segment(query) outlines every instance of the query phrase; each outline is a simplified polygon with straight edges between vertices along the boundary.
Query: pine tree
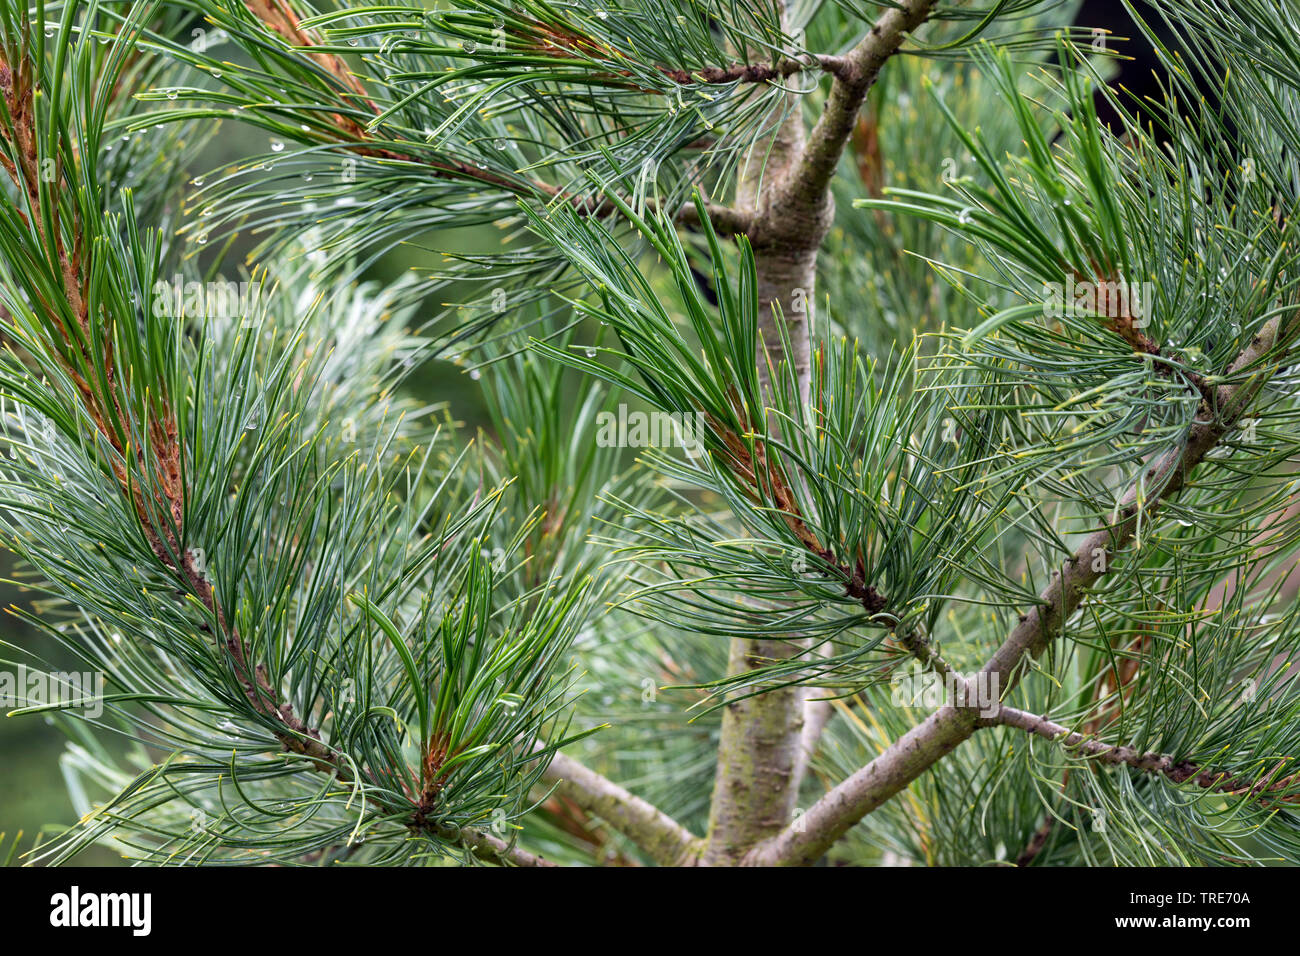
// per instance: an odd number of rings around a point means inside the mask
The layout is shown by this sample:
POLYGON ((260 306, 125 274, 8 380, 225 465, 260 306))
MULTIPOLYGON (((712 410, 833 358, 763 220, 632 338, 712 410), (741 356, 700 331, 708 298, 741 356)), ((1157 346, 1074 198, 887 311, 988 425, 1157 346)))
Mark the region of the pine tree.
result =
POLYGON ((15 609, 104 684, 70 697, 68 675, 48 674, 15 710, 54 717, 70 736, 61 766, 82 821, 27 857, 56 864, 99 842, 147 863, 808 865, 816 862, 1046 865, 1300 862, 1300 706, 1295 525, 1297 270, 1290 204, 1300 193, 1300 7, 1295 0, 1162 0, 1135 13, 1164 66, 1162 95, 1139 102, 1110 82, 1120 41, 1048 0, 466 0, 365 5, 336 0, 0 1, 0 320, 0 524, 40 601, 15 609), (489 421, 474 434, 412 377, 425 367, 455 367, 459 392, 481 392, 489 421), (212 169, 210 147, 232 129, 254 130, 265 149, 212 169))

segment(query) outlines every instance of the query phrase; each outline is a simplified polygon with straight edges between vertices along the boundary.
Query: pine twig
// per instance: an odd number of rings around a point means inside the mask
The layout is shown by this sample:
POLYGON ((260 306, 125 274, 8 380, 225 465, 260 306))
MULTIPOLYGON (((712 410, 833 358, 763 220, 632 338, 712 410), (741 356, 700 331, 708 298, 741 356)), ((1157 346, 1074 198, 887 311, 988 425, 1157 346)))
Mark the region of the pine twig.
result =
POLYGON ((1284 757, 1272 772, 1260 778, 1250 779, 1238 774, 1202 767, 1190 761, 1178 761, 1171 756, 1154 752, 1141 752, 1130 746, 1104 743, 1091 736, 1075 732, 1043 716, 1002 705, 996 715, 981 723, 987 726, 1009 726, 1058 743, 1066 748, 1111 766, 1127 766, 1144 772, 1166 777, 1176 783, 1189 782, 1206 790, 1231 795, 1247 795, 1260 801, 1265 807, 1272 808, 1279 804, 1300 804, 1300 792, 1287 793, 1275 798, 1269 795, 1293 789, 1300 781, 1300 771, 1280 778, 1276 774, 1288 763, 1294 763, 1294 758, 1284 757))
MULTIPOLYGON (((1219 386, 1214 393, 1216 417, 1194 422, 1182 442, 1145 466, 1145 482, 1135 482, 1119 507, 1120 521, 1114 526, 1099 529, 1086 539, 1052 579, 1040 597, 982 669, 985 674, 998 679, 1002 694, 1014 686, 1025 658, 1038 657, 1083 600, 1087 591, 1112 564, 1093 560, 1098 548, 1110 558, 1135 536, 1139 519, 1151 517, 1161 502, 1178 494, 1188 477, 1246 411, 1268 375, 1257 372, 1241 383, 1219 386), (1139 499, 1139 484, 1147 488, 1146 497, 1139 499)), ((882 753, 826 794, 799 820, 799 827, 789 826, 748 853, 744 862, 753 865, 796 865, 810 863, 827 850, 861 818, 875 810, 975 733, 981 723, 976 708, 944 705, 901 737, 882 753)), ((1229 375, 1258 365, 1279 342, 1290 347, 1292 328, 1283 333, 1278 317, 1269 320, 1228 369, 1229 375)))
MULTIPOLYGON (((184 454, 168 395, 158 396, 163 410, 160 422, 150 422, 144 430, 157 471, 158 491, 149 496, 129 468, 132 460, 144 468, 150 464, 142 449, 132 449, 108 423, 127 420, 118 389, 123 386, 115 375, 113 320, 103 317, 104 334, 91 336, 85 289, 81 224, 75 212, 70 218, 71 249, 65 241, 56 215, 51 235, 38 212, 41 202, 35 133, 34 76, 29 57, 14 66, 0 57, 0 89, 10 121, 0 134, 16 151, 14 160, 0 153, 3 167, 30 203, 38 239, 56 250, 64 297, 83 333, 75 340, 62 321, 55 303, 41 302, 52 326, 62 332, 66 348, 80 349, 90 364, 101 361, 105 371, 100 392, 95 391, 57 350, 50 356, 64 367, 78 387, 80 397, 100 433, 118 455, 112 467, 122 493, 133 506, 146 540, 161 566, 192 591, 217 624, 217 643, 229 655, 236 677, 254 711, 277 722, 274 734, 286 751, 307 758, 315 770, 334 774, 342 784, 352 780, 346 767, 333 750, 321 741, 320 733, 303 722, 272 685, 264 665, 252 662, 242 635, 228 623, 210 584, 195 565, 193 554, 182 547, 185 499, 182 474, 184 454), (90 356, 85 342, 103 341, 104 356, 90 356)), ((440 837, 464 845, 482 859, 523 866, 555 865, 477 829, 422 825, 440 837)), ((69 188, 61 168, 55 178, 61 188, 69 188)), ((261 6, 279 9, 282 0, 266 0, 261 6)))
MULTIPOLYGON (((435 178, 449 178, 498 188, 521 198, 544 197, 547 201, 566 203, 583 215, 602 219, 618 211, 618 206, 606 197, 569 193, 539 180, 510 178, 459 160, 421 157, 398 150, 374 140, 369 131, 353 117, 335 114, 334 118, 345 138, 337 141, 339 145, 361 155, 417 164, 428 169, 435 178)), ((321 68, 352 93, 361 104, 377 115, 380 110, 368 96, 361 82, 339 57, 329 53, 311 50, 320 43, 313 32, 302 29, 287 0, 249 0, 248 9, 271 30, 293 45, 306 51, 321 68)), ((716 232, 722 235, 736 235, 747 231, 752 225, 752 216, 743 211, 716 204, 706 204, 705 213, 716 232)), ((782 75, 782 65, 775 68, 740 65, 705 72, 715 78, 705 82, 729 82, 720 77, 735 74, 735 81, 764 82, 782 75)), ((699 224, 699 212, 689 200, 674 213, 674 221, 684 225, 699 224)), ((836 56, 814 58, 819 67, 834 74, 839 68, 836 56)), ((675 79, 679 72, 664 68, 664 75, 675 79)))
POLYGON ((443 827, 437 829, 437 835, 450 842, 458 842, 470 849, 476 857, 487 862, 524 868, 557 867, 556 863, 511 844, 485 831, 468 828, 443 827))
POLYGON ((1054 829, 1055 817, 1049 813, 1045 821, 1033 834, 1023 850, 1016 858, 1015 863, 1016 867, 1028 867, 1042 852, 1046 846, 1054 829))

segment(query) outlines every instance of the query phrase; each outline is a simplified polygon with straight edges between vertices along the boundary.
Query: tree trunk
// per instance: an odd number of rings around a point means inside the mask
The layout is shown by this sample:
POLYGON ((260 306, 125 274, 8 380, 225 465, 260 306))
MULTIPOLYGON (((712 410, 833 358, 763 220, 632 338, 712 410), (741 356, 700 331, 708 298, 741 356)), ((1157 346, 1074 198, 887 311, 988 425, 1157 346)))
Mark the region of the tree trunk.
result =
MULTIPOLYGON (((784 210, 773 200, 798 160, 806 141, 798 96, 791 94, 787 115, 770 140, 756 145, 741 171, 736 200, 737 208, 754 210, 753 225, 748 234, 754 249, 760 310, 758 330, 774 370, 780 375, 780 362, 789 361, 797 378, 801 404, 808 403, 810 378, 810 327, 815 291, 816 256, 830 218, 829 203, 816 210, 784 210), (782 344, 782 324, 788 339, 788 349, 782 344)), ((780 832, 793 818, 803 762, 801 756, 806 690, 785 688, 727 703, 723 716, 707 841, 701 865, 735 865, 755 844, 780 832)), ((738 638, 731 641, 728 674, 740 674, 775 661, 786 660, 806 650, 806 642, 738 638)), ((766 395, 772 386, 760 353, 759 374, 766 395)))
MULTIPOLYGON (((805 146, 805 131, 796 96, 788 115, 769 143, 761 144, 748 159, 738 187, 737 205, 754 211, 753 224, 748 234, 755 256, 759 304, 759 332, 774 371, 782 361, 790 361, 800 387, 801 402, 807 404, 810 375, 810 328, 815 299, 817 251, 827 231, 832 214, 829 200, 811 207, 784 201, 788 191, 783 188, 805 146), (782 342, 782 325, 789 340, 789 355, 782 342)), ((767 388, 767 368, 760 355, 759 370, 761 380, 767 388)))

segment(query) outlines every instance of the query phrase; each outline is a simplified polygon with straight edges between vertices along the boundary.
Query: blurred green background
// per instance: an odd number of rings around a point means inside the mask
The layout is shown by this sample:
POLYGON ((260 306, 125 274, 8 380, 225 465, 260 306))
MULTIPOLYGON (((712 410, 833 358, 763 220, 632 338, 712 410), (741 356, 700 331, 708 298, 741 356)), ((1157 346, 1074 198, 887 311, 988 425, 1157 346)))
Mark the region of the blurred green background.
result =
MULTIPOLYGON (((5 713, 0 719, 0 833, 7 834, 0 842, 0 859, 5 858, 16 841, 20 852, 30 848, 40 830, 49 831, 75 822, 77 817, 64 787, 58 760, 66 739, 61 731, 39 715, 9 716, 5 713)), ((55 643, 6 611, 4 619, 0 623, 0 640, 46 657, 54 664, 71 667, 76 663, 59 651, 55 643)), ((12 556, 6 552, 0 555, 0 574, 4 579, 0 593, 6 610, 12 605, 30 606, 31 593, 12 584, 14 565, 12 556)), ((118 857, 109 850, 96 848, 83 854, 77 861, 88 865, 103 865, 118 862, 118 857)), ((18 655, 7 648, 2 656, 10 660, 18 655)), ((16 853, 12 863, 20 862, 16 853)))

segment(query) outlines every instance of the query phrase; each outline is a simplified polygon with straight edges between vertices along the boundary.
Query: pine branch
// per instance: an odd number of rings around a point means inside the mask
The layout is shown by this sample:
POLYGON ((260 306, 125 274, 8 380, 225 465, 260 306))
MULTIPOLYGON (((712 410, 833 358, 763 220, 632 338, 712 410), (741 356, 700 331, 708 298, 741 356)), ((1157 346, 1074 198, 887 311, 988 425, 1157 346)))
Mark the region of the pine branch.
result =
POLYGON ((694 70, 675 69, 664 67, 657 68, 662 75, 682 85, 696 84, 765 83, 786 78, 814 68, 838 77, 848 73, 848 62, 845 57, 830 55, 811 55, 805 59, 784 59, 773 65, 738 63, 723 67, 711 67, 694 70))
MULTIPOLYGON (((777 0, 678 10, 632 0, 605 10, 492 1, 435 9, 251 1, 63 11, 55 43, 41 5, 3 17, 1 156, 6 323, 4 531, 53 595, 85 616, 67 632, 28 614, 130 696, 104 702, 165 759, 141 775, 114 756, 75 747, 69 764, 114 800, 69 832, 57 859, 120 832, 156 862, 300 862, 322 847, 378 864, 418 862, 450 851, 498 865, 551 866, 486 815, 523 810, 539 780, 555 786, 562 832, 596 855, 630 843, 657 865, 809 864, 878 807, 870 826, 927 863, 991 855, 1025 865, 1073 851, 1093 862, 1099 842, 1056 840, 1066 783, 1014 773, 1027 749, 1067 757, 1065 779, 1109 802, 1111 783, 1144 785, 1123 803, 1179 787, 1168 849, 1145 837, 1103 841, 1110 852, 1253 861, 1256 817, 1300 802, 1294 726, 1286 669, 1300 616, 1262 614, 1279 597, 1241 579, 1276 572, 1300 536, 1280 527, 1252 540, 1260 516, 1292 490, 1293 370, 1271 387, 1266 440, 1235 429, 1297 340, 1290 233, 1295 59, 1272 71, 1252 38, 1206 39, 1242 50, 1225 75, 1253 96, 1184 125, 1172 105, 1160 144, 1101 133, 1084 65, 1061 53, 1034 97, 1008 56, 1060 24, 1021 0, 976 12, 974 30, 923 51, 941 61, 1003 14, 1034 25, 943 87, 949 136, 903 97, 919 74, 899 63, 898 125, 861 116, 885 65, 929 17, 963 17, 931 0, 889 0, 869 20, 777 0), (403 456, 421 428, 379 425, 414 338, 406 318, 326 281, 373 248, 488 222, 508 229, 500 254, 451 254, 430 285, 480 277, 537 336, 536 349, 668 413, 697 416, 708 456, 645 455, 667 484, 667 514, 634 472, 610 509, 584 508, 608 457, 590 447, 592 397, 573 421, 530 414, 573 402, 567 387, 520 388, 495 406, 487 453, 428 454, 412 473, 403 456), (614 550, 641 563, 628 607, 680 607, 679 629, 731 638, 681 671, 716 694, 719 744, 706 837, 556 749, 573 678, 557 676, 578 628, 595 628, 597 683, 667 669, 668 635, 598 619, 570 581, 614 550), (265 252, 312 250, 302 277, 246 335, 183 306, 160 317, 154 281, 189 252, 173 240, 174 192, 186 163, 144 130, 235 116, 267 132, 280 159, 212 174, 204 214, 181 227, 267 235, 247 259, 277 273, 265 252), (948 679, 954 663, 995 649, 980 676, 1006 695, 1055 641, 1081 650, 1080 664, 1025 683, 1069 702, 983 716, 966 685, 920 723, 903 707, 839 728, 876 759, 821 744, 842 782, 795 819, 798 794, 842 688, 870 685, 908 655, 948 679), (931 388, 915 364, 871 359, 919 328, 965 328, 973 289, 932 286, 918 270, 942 262, 951 285, 991 278, 990 317, 941 359, 931 388), (1084 308, 1040 326, 1036 286, 1070 277, 1100 286, 1139 277, 1158 288, 1156 314, 1084 308), (242 49, 227 62, 181 40, 197 12, 242 49), (1105 741, 1129 706, 1160 731, 1149 752, 1105 741), (947 198, 922 193, 943 153, 978 161, 947 198), (1215 697, 1251 667, 1268 672, 1265 704, 1249 708, 1215 697), (1257 156, 1265 184, 1217 189, 1217 160, 1257 156), (367 422, 356 468, 331 423, 358 410, 367 422), (583 524, 632 516, 635 540, 587 538, 583 524), (1006 562, 1023 546, 1025 571, 1061 562, 1038 596, 1006 562), (788 46, 803 26, 850 53, 819 57, 788 46), (133 100, 117 66, 139 55, 152 89, 133 100), (1203 615, 1226 568, 1238 573, 1237 603, 1203 615), (692 187, 731 188, 732 204, 674 203, 692 187), (483 488, 514 479, 505 510, 478 506, 483 488), (985 815, 966 812, 990 780, 1008 783, 985 815), (877 216, 833 221, 861 189, 877 216), (888 206, 925 214, 919 233, 884 218, 888 206), (834 181, 850 139, 862 183, 834 181), (1236 823, 1206 827, 1203 812, 1226 804, 1236 823), (367 358, 334 376, 324 352, 367 358), (334 336, 376 320, 403 332, 334 336), (546 508, 536 535, 515 505, 546 508), (342 159, 341 183, 306 184, 342 159), (1012 109, 989 108, 987 72, 1012 109), (989 634, 990 607, 1010 614, 1003 633, 989 634), (314 304, 350 301, 318 326, 314 304), (846 332, 838 358, 812 345, 846 332), (584 297, 549 276, 591 279, 584 297), (647 238, 672 271, 641 261, 647 238), (186 806, 219 816, 195 831, 186 806), (170 185, 146 187, 158 156, 170 185), (963 235, 972 247, 957 261, 946 242, 963 235), (227 804, 230 774, 250 790, 227 804), (303 330, 301 350, 274 337, 303 330), (1130 683, 1141 659, 1161 664, 1130 683)), ((713 769, 712 727, 655 745, 653 759, 696 812, 713 769)), ((475 345, 488 310, 457 302, 457 344, 535 368, 502 339, 475 345)), ((1286 814, 1274 821, 1263 843, 1295 851, 1286 814)))
MULTIPOLYGON (((1179 494, 1191 473, 1244 414, 1268 376, 1257 373, 1243 382, 1217 386, 1210 420, 1195 420, 1183 443, 1149 464, 1141 480, 1135 482, 1117 509, 1123 520, 1113 528, 1102 528, 1085 539, 1062 569, 1053 573, 1054 580, 1040 596, 1040 603, 1027 613, 983 669, 986 674, 997 674, 1004 695, 1019 677, 1017 669, 1026 655, 1037 657, 1083 599, 1085 592, 1109 569, 1117 551, 1134 537, 1141 517, 1151 518, 1161 502, 1179 494)), ((1228 378, 1269 360, 1280 363, 1291 343, 1294 328, 1282 330, 1278 318, 1272 318, 1227 369, 1228 378), (1269 356, 1278 343, 1283 347, 1279 355, 1269 356)))
MULTIPOLYGON (((318 45, 318 38, 313 32, 303 29, 288 0, 246 0, 246 7, 269 28, 291 45, 300 48, 309 49, 318 45)), ((325 51, 311 50, 308 55, 328 74, 334 78, 373 111, 377 112, 375 105, 369 98, 363 85, 357 76, 348 71, 343 61, 333 54, 325 51)), ((334 119, 351 134, 359 138, 364 138, 364 131, 354 119, 336 113, 334 119)))
MULTIPOLYGON (((704 216, 717 234, 727 236, 746 234, 753 228, 753 215, 749 212, 720 204, 706 203, 704 207, 704 216)), ((686 201, 674 216, 674 221, 680 225, 692 226, 702 224, 702 219, 694 202, 686 201)), ((653 204, 647 204, 653 210, 653 204)))
MULTIPOLYGON (((880 613, 888 608, 888 599, 874 585, 866 581, 864 566, 860 556, 855 567, 842 562, 837 554, 824 544, 805 518, 785 469, 778 456, 773 455, 766 440, 755 439, 751 453, 748 443, 739 435, 715 419, 710 424, 726 445, 729 454, 723 460, 728 469, 740 480, 748 485, 757 501, 770 500, 786 525, 807 553, 819 560, 827 572, 836 576, 843 582, 846 596, 855 598, 870 615, 880 613)), ((756 426, 751 420, 747 425, 752 432, 756 426)))
MULTIPOLYGON (((674 68, 657 64, 643 67, 680 85, 764 84, 783 79, 814 69, 839 77, 848 71, 846 57, 810 54, 801 58, 782 58, 772 65, 743 62, 690 69, 674 68)), ((524 17, 523 21, 531 31, 516 30, 516 37, 525 41, 540 42, 534 49, 553 55, 606 59, 609 51, 582 35, 557 26, 551 26, 524 17)), ((598 75, 632 78, 637 75, 631 70, 620 70, 598 75)), ((640 92, 655 93, 660 91, 636 87, 640 92)), ((621 60, 629 59, 619 51, 614 57, 621 60)))
POLYGON ((1042 716, 1002 705, 997 715, 981 722, 982 726, 1010 726, 1061 744, 1066 748, 1096 759, 1101 763, 1115 766, 1124 765, 1144 772, 1166 777, 1176 783, 1189 782, 1204 789, 1223 794, 1249 796, 1271 810, 1279 804, 1300 804, 1300 792, 1290 792, 1300 780, 1300 772, 1279 778, 1278 773, 1285 765, 1294 761, 1292 757, 1283 757, 1270 773, 1258 778, 1250 778, 1226 771, 1204 768, 1191 761, 1178 761, 1166 754, 1139 751, 1130 746, 1104 743, 1088 735, 1075 732, 1042 716), (1274 799, 1271 794, 1284 794, 1274 799))
POLYGON ((860 109, 885 63, 898 51, 906 35, 926 21, 933 7, 932 0, 906 0, 882 14, 865 37, 843 60, 832 84, 830 95, 821 116, 809 134, 806 145, 786 180, 777 184, 776 194, 771 201, 769 226, 779 234, 781 223, 793 213, 802 219, 818 213, 828 203, 828 189, 840 157, 856 126, 860 109))
POLYGON ((954 672, 951 667, 943 657, 935 651, 934 647, 924 634, 914 627, 909 627, 903 629, 897 636, 898 640, 921 665, 930 667, 941 677, 946 678, 954 672))
MULTIPOLYGON (((1135 354, 1161 360, 1152 364, 1156 372, 1163 377, 1172 379, 1176 367, 1169 365, 1164 347, 1142 329, 1142 323, 1133 314, 1129 295, 1118 296, 1119 302, 1115 302, 1106 290, 1121 287, 1120 279, 1102 274, 1103 270, 1093 261, 1094 276, 1090 277, 1073 269, 1075 281, 1087 284, 1095 289, 1087 305, 1100 319, 1102 325, 1116 334, 1132 348, 1135 354)), ((1207 409, 1213 398, 1209 385, 1201 375, 1193 371, 1184 369, 1181 374, 1199 391, 1207 409)))
POLYGON ((578 806, 598 816, 619 832, 630 839, 656 863, 665 866, 693 866, 703 848, 703 841, 660 810, 577 761, 557 752, 543 775, 544 780, 557 784, 556 791, 578 806))
MULTIPOLYGON (((138 468, 149 467, 143 449, 133 453, 122 433, 126 418, 115 375, 113 322, 105 316, 106 336, 92 336, 83 283, 84 267, 74 253, 85 251, 75 205, 71 217, 74 256, 68 253, 57 224, 50 231, 38 211, 41 205, 38 150, 35 135, 34 83, 30 60, 24 59, 14 70, 0 58, 0 86, 11 123, 0 131, 17 155, 4 163, 15 183, 27 195, 38 239, 56 249, 66 302, 80 326, 81 336, 74 336, 62 322, 57 308, 47 302, 45 311, 52 326, 64 334, 63 348, 80 350, 85 364, 92 367, 102 360, 105 373, 101 394, 57 352, 53 355, 77 382, 86 410, 118 457, 113 468, 124 496, 133 503, 142 530, 156 558, 181 583, 191 588, 215 619, 241 685, 255 710, 284 724, 287 730, 275 732, 286 750, 304 755, 319 763, 329 763, 332 753, 320 743, 319 735, 294 715, 292 705, 281 701, 268 683, 263 665, 251 664, 239 632, 229 625, 217 604, 210 584, 195 566, 193 555, 183 548, 184 495, 180 473, 183 455, 176 424, 165 395, 159 397, 165 410, 163 421, 147 428, 153 461, 163 466, 158 475, 162 501, 148 501, 141 483, 131 473, 126 462, 133 457, 138 468), (87 350, 98 337, 105 352, 99 360, 87 350)), ((72 188, 60 171, 59 188, 72 188)))
POLYGON ((1025 867, 1031 865, 1039 856, 1045 848, 1054 828, 1056 819, 1050 812, 1043 824, 1036 829, 1025 847, 1017 856, 1015 861, 1016 867, 1025 867))
MULTIPOLYGON (((364 156, 407 162, 426 167, 435 178, 475 183, 503 190, 522 199, 541 198, 549 202, 566 203, 583 215, 604 219, 618 211, 617 205, 605 197, 567 192, 544 181, 522 177, 507 177, 468 162, 440 157, 423 157, 376 142, 368 128, 349 115, 334 114, 341 131, 347 138, 336 141, 341 146, 364 156)), ((257 0, 248 4, 248 9, 270 29, 309 55, 334 80, 354 93, 358 101, 375 116, 380 112, 358 79, 336 55, 311 49, 319 45, 319 37, 311 31, 302 29, 287 0, 257 0)), ((741 64, 706 70, 701 82, 768 82, 808 68, 809 64, 791 59, 771 68, 741 64)), ((705 213, 719 235, 734 235, 747 231, 753 222, 750 213, 715 204, 706 204, 705 213)), ((672 216, 681 225, 699 224, 700 216, 694 204, 687 201, 672 216)), ((837 75, 842 68, 838 57, 813 57, 815 66, 837 75)), ((689 71, 661 68, 662 74, 682 84, 692 82, 689 71)), ((653 200, 647 205, 654 210, 653 200)))
MULTIPOLYGON (((44 188, 36 133, 35 70, 26 43, 21 61, 12 65, 0 56, 0 85, 7 122, 0 126, 0 139, 10 150, 1 163, 27 201, 30 213, 24 222, 40 245, 54 252, 66 302, 39 301, 45 322, 62 337, 29 345, 44 348, 76 384, 86 412, 117 457, 111 466, 123 497, 132 505, 142 532, 160 566, 196 596, 216 626, 199 625, 229 656, 237 679, 253 711, 277 723, 273 733, 287 752, 306 757, 313 769, 333 775, 342 785, 354 781, 349 764, 321 740, 320 733, 305 723, 271 683, 266 666, 253 660, 238 629, 229 623, 192 551, 185 548, 184 452, 176 420, 162 382, 149 383, 161 420, 136 423, 126 399, 131 384, 115 375, 115 324, 112 315, 93 316, 87 308, 85 244, 79 206, 73 203, 66 221, 72 239, 70 248, 62 233, 64 217, 44 215, 45 203, 73 191, 61 167, 48 194, 44 188), (60 316, 65 303, 76 322, 71 328, 60 316), (97 380, 78 371, 77 367, 101 370, 97 380), (144 447, 131 444, 139 429, 145 436, 144 447), (100 355, 90 349, 95 343, 103 349, 100 355)), ((409 825, 465 847, 485 861, 523 866, 555 865, 483 831, 426 821, 419 811, 409 825)), ((281 16, 281 29, 296 29, 296 22, 278 0, 260 6, 281 16)), ((326 67, 339 62, 333 57, 321 61, 326 67)))
MULTIPOLYGON (((47 218, 44 206, 73 188, 62 163, 54 158, 53 176, 43 176, 36 130, 36 72, 30 55, 29 38, 24 37, 22 57, 12 65, 0 55, 0 92, 3 96, 7 122, 0 129, 0 136, 12 151, 12 155, 0 155, 0 162, 27 203, 27 214, 17 213, 57 265, 59 281, 72 322, 65 321, 60 303, 44 299, 38 302, 56 336, 52 357, 76 384, 89 415, 117 455, 112 465, 118 479, 144 521, 150 509, 138 484, 133 486, 126 468, 129 441, 123 434, 124 419, 112 335, 103 337, 103 354, 92 353, 92 322, 84 286, 86 245, 77 205, 72 206, 66 239, 58 212, 47 218)), ((177 516, 179 458, 170 440, 174 437, 175 421, 163 395, 161 419, 149 429, 149 439, 154 445, 155 461, 163 466, 157 476, 172 506, 173 519, 177 516)), ((137 464, 144 465, 143 450, 136 451, 137 464)))
MULTIPOLYGON (((1227 370, 1229 375, 1254 372, 1241 382, 1221 385, 1215 390, 1215 417, 1193 423, 1182 442, 1146 466, 1144 480, 1134 482, 1118 509, 1123 519, 1114 526, 1097 530, 1082 543, 1040 596, 1039 603, 1027 612, 982 670, 996 680, 1003 695, 1014 686, 1025 658, 1038 656, 1081 603, 1090 587, 1110 568, 1116 552, 1134 538, 1140 519, 1151 519, 1161 502, 1178 495, 1191 473, 1243 415, 1269 375, 1254 369, 1265 362, 1276 368, 1284 358, 1294 335, 1294 321, 1282 332, 1278 318, 1271 318, 1227 370), (1094 560, 1099 550, 1108 560, 1094 560)), ((800 820, 746 854, 745 863, 755 865, 796 865, 812 863, 861 818, 875 810, 975 733, 981 724, 976 708, 945 705, 907 732, 881 754, 821 798, 800 820)))

